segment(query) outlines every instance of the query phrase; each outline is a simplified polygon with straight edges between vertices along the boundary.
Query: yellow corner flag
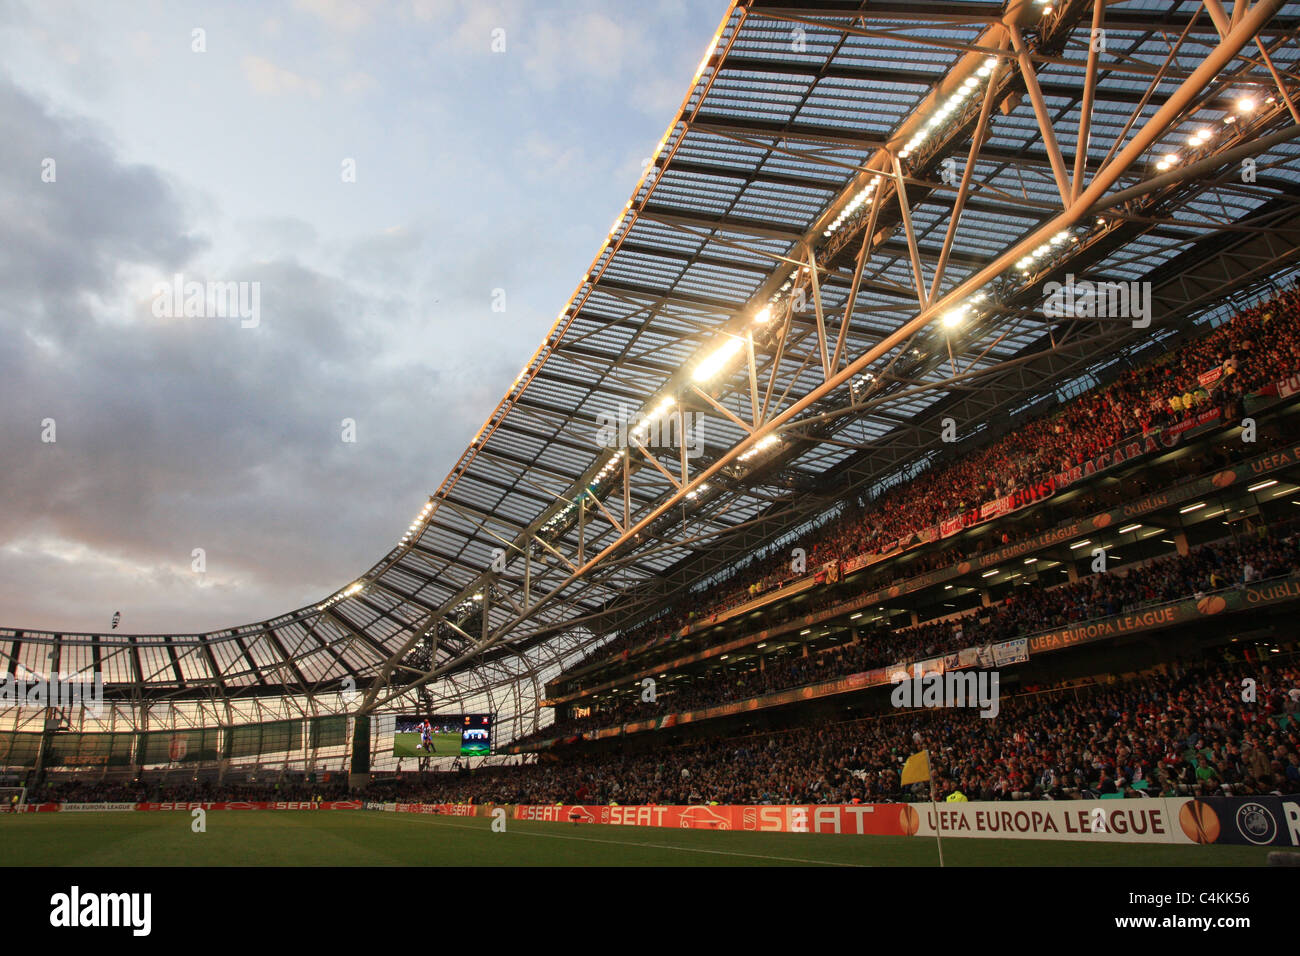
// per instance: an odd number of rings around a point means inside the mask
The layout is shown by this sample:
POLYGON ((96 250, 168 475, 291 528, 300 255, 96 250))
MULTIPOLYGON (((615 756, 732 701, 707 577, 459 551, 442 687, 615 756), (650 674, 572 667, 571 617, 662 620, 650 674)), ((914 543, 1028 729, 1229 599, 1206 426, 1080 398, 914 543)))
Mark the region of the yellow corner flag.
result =
POLYGON ((901 777, 901 786, 919 782, 927 782, 930 777, 930 769, 928 757, 928 751, 923 750, 909 757, 903 767, 901 777))

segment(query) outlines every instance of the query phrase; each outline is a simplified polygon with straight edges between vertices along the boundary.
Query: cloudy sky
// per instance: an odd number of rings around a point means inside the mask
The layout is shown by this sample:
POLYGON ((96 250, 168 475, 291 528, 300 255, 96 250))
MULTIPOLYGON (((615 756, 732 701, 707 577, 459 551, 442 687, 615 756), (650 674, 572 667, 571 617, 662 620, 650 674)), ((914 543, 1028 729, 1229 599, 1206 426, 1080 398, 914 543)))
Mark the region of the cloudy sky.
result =
POLYGON ((390 550, 533 352, 585 269, 671 118, 727 5, 726 0, 665 0, 642 6, 611 0, 278 0, 241 3, 0 1, 0 626, 102 632, 119 609, 124 632, 193 632, 257 621, 325 597, 390 550), (188 282, 257 283, 257 319, 184 314, 157 291, 179 273, 188 282), (343 419, 356 420, 355 443, 343 442, 343 419), (191 570, 197 548, 204 551, 205 573, 191 570), (504 290, 505 312, 492 311, 496 289, 504 290))

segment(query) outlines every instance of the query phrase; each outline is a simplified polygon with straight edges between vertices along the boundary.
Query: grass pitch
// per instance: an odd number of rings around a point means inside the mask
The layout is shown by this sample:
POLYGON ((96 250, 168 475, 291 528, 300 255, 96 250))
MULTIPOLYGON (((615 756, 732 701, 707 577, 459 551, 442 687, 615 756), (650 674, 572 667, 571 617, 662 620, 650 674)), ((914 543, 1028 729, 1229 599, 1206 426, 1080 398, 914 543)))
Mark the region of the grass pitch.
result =
MULTIPOLYGON (((394 757, 430 757, 430 752, 420 747, 421 738, 419 733, 407 732, 394 734, 394 757)), ((458 731, 448 733, 437 733, 433 735, 434 756, 457 756, 462 754, 462 734, 458 731)))
MULTIPOLYGON (((341 811, 208 811, 206 833, 191 832, 191 814, 185 811, 0 814, 0 863, 10 866, 466 866, 937 866, 935 841, 925 838, 741 832, 508 821, 506 833, 491 832, 491 819, 345 810, 341 811)), ((1265 866, 1268 848, 966 839, 948 839, 943 846, 948 866, 1265 866)))

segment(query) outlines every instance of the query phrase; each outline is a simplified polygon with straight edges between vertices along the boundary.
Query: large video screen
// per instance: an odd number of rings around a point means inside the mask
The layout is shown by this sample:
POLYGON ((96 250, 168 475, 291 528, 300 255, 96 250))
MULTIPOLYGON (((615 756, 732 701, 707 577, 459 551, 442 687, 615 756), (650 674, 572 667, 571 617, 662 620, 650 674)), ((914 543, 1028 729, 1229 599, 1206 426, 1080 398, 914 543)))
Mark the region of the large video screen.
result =
POLYGON ((396 721, 393 755, 399 757, 486 756, 492 752, 492 715, 445 715, 398 715, 396 721))

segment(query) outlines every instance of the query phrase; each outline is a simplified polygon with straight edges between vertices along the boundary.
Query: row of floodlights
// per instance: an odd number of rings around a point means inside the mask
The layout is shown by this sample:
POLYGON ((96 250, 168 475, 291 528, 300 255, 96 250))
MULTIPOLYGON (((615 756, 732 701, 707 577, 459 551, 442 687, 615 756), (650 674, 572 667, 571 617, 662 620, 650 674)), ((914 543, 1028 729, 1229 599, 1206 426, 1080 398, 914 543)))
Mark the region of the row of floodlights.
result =
POLYGON ((323 611, 346 598, 355 595, 365 588, 363 582, 354 582, 353 584, 338 592, 330 598, 318 605, 317 610, 323 611))
POLYGON ((823 231, 823 236, 830 236, 842 226, 844 222, 856 213, 859 207, 870 201, 876 186, 874 179, 855 195, 833 221, 828 228, 823 231))
POLYGON ((922 128, 913 136, 899 153, 900 158, 905 159, 918 149, 947 118, 961 107, 964 100, 974 95, 982 80, 987 79, 998 62, 996 57, 989 57, 978 69, 975 76, 967 78, 930 117, 922 128))
POLYGON ((1057 233, 1047 242, 1040 245, 1016 263, 1016 268, 1027 275, 1033 266, 1050 258, 1060 252, 1067 243, 1076 243, 1080 240, 1067 229, 1057 233))
POLYGON ((433 507, 433 503, 430 499, 425 505, 410 525, 401 540, 401 544, 406 545, 417 536, 421 527, 427 519, 433 507))
MULTIPOLYGON (((1215 136, 1213 127, 1205 126, 1198 129, 1186 138, 1187 147, 1195 149, 1203 146, 1215 136)), ((1163 172, 1173 168, 1181 162, 1182 158, 1176 150, 1167 151, 1156 165, 1157 170, 1163 172)), ((1257 103, 1252 96, 1241 96, 1235 103, 1236 112, 1247 116, 1257 110, 1257 103)), ((1237 115, 1229 114, 1222 121, 1224 126, 1234 126, 1238 121, 1237 115)), ((1276 102, 1276 97, 1270 96, 1265 99, 1265 103, 1270 105, 1276 102)))

